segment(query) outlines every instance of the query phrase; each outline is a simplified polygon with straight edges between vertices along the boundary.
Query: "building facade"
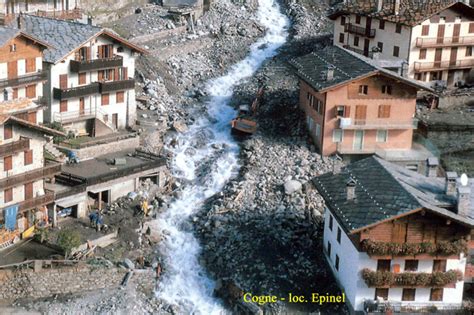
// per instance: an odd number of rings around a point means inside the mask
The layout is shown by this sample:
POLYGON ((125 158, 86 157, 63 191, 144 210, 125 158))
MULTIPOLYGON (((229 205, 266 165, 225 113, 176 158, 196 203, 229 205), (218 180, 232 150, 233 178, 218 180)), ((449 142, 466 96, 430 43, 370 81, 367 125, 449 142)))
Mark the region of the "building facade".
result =
POLYGON ((417 312, 437 309, 452 310, 460 309, 462 305, 464 280, 469 236, 474 226, 474 208, 464 203, 466 196, 458 196, 463 187, 459 185, 452 196, 445 192, 446 186, 443 179, 426 177, 380 159, 371 157, 351 164, 339 174, 326 174, 316 178, 312 181, 324 198, 326 203, 324 230, 324 250, 329 265, 338 283, 344 291, 352 311, 357 312, 381 313, 406 311, 417 312), (426 190, 428 182, 436 192, 426 190), (410 182, 403 182, 406 176, 411 176, 410 182))
POLYGON ((35 14, 41 16, 72 20, 81 19, 83 16, 81 10, 81 0, 0 0, 0 24, 7 25, 13 22, 20 13, 26 13, 35 14))
POLYGON ((471 49, 474 44, 474 10, 468 5, 461 2, 449 1, 423 1, 417 2, 379 0, 377 1, 351 1, 338 9, 329 17, 334 20, 334 44, 349 49, 365 56, 387 60, 397 63, 401 73, 409 77, 423 82, 442 81, 449 86, 464 80, 474 64, 474 56, 471 49))
POLYGON ((322 155, 341 154, 370 154, 390 150, 409 150, 412 146, 413 131, 417 126, 417 122, 414 118, 417 91, 426 87, 415 82, 401 77, 390 71, 376 67, 344 49, 334 46, 317 53, 313 53, 293 60, 292 64, 297 70, 297 74, 300 78, 300 107, 305 113, 308 129, 312 138, 322 155))

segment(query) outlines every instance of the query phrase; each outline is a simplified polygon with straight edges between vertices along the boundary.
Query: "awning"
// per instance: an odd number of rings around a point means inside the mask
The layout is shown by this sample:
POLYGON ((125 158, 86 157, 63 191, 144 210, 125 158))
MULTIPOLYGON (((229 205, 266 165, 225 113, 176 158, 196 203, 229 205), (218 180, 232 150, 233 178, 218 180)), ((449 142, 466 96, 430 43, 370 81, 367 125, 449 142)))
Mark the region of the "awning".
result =
POLYGON ((68 208, 77 205, 82 202, 84 202, 87 200, 85 195, 79 197, 77 196, 66 198, 60 200, 56 200, 55 202, 57 206, 59 206, 63 208, 68 208))

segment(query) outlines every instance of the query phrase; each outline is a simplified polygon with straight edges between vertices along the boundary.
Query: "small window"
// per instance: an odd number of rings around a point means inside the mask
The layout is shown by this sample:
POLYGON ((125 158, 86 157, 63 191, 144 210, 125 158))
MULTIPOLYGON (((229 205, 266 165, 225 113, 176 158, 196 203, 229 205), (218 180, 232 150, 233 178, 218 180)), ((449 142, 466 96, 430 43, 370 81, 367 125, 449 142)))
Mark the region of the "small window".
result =
POLYGON ((402 292, 402 301, 415 301, 415 299, 416 289, 410 288, 404 288, 402 292))
POLYGON ((390 271, 391 267, 391 260, 389 259, 379 259, 377 262, 377 271, 390 271))
POLYGON ((419 59, 422 60, 426 59, 427 51, 427 50, 425 47, 424 49, 420 49, 419 55, 419 59))
POLYGON ((339 36, 339 41, 340 43, 344 43, 344 33, 340 33, 339 36))
POLYGON ((12 156, 5 156, 4 159, 4 171, 8 171, 12 170, 12 156))
POLYGON ((123 103, 124 101, 124 92, 122 91, 120 91, 116 93, 116 103, 123 103))
POLYGON ((401 34, 402 30, 402 25, 400 24, 396 24, 396 33, 397 33, 401 34))
POLYGON ((333 132, 333 141, 334 143, 338 143, 342 142, 343 136, 343 130, 341 129, 334 129, 333 132))
POLYGON ((393 52, 393 56, 395 57, 399 57, 399 53, 400 49, 399 46, 394 46, 393 52))
POLYGON ((368 93, 368 86, 366 85, 359 85, 359 95, 367 95, 368 93))
POLYGON ((13 129, 11 124, 6 124, 8 125, 4 125, 4 140, 7 140, 12 138, 13 136, 13 129))
POLYGON ((377 130, 376 137, 376 142, 382 143, 386 143, 388 138, 388 131, 386 130, 377 130))
POLYGON ((339 270, 339 257, 340 256, 336 255, 335 266, 335 268, 338 272, 339 270))
POLYGON ((467 46, 466 48, 466 52, 465 56, 467 57, 471 57, 472 55, 472 46, 467 46))
POLYGON ((109 105, 109 95, 108 93, 106 94, 102 94, 101 97, 101 104, 102 106, 109 105))
POLYGON ((375 300, 382 299, 385 301, 389 300, 388 299, 389 289, 387 288, 376 288, 375 292, 375 296, 374 298, 375 300))
POLYGON ((428 36, 429 34, 429 29, 430 25, 423 25, 422 28, 422 34, 420 35, 424 36, 428 36))
POLYGON ((344 26, 346 21, 346 17, 344 16, 342 16, 341 19, 340 25, 343 26, 344 26))
POLYGON ((360 15, 356 15, 355 22, 356 24, 360 24, 361 22, 361 16, 360 15))
POLYGON ((405 271, 417 271, 418 269, 418 260, 414 260, 410 259, 405 261, 405 271))
POLYGON ((337 232, 337 241, 340 245, 341 241, 341 235, 342 233, 340 227, 338 227, 337 232))
POLYGON ((12 44, 11 46, 10 44, 10 52, 16 52, 17 49, 16 44, 12 44))
POLYGON ((444 289, 442 288, 432 288, 430 294, 430 301, 443 301, 443 295, 444 289))
POLYGON ((332 232, 333 228, 333 217, 334 216, 330 215, 329 220, 329 228, 332 232))
POLYGON ((383 20, 379 20, 379 29, 384 30, 385 26, 385 21, 383 20))
POLYGON ((470 33, 474 33, 474 22, 470 22, 469 24, 469 28, 468 32, 470 33))
POLYGON ((7 203, 13 201, 13 188, 8 188, 10 189, 5 189, 4 192, 4 202, 7 203))
POLYGON ((345 114, 345 106, 341 105, 337 106, 336 107, 336 116, 339 117, 346 117, 344 116, 345 114))
POLYGON ((379 50, 379 52, 383 52, 383 42, 379 42, 378 41, 377 46, 379 50))
POLYGON ((28 151, 24 151, 24 166, 29 165, 33 163, 33 150, 26 150, 28 151))
POLYGON ((386 94, 391 95, 392 93, 392 86, 390 85, 382 85, 382 94, 386 94))
POLYGON ((446 262, 448 262, 444 259, 442 260, 434 260, 433 263, 433 272, 446 272, 446 262))
POLYGON ((331 244, 328 240, 327 248, 327 252, 329 259, 331 256, 332 247, 331 244))
POLYGON ((354 46, 359 46, 359 38, 360 37, 356 36, 354 38, 354 46))

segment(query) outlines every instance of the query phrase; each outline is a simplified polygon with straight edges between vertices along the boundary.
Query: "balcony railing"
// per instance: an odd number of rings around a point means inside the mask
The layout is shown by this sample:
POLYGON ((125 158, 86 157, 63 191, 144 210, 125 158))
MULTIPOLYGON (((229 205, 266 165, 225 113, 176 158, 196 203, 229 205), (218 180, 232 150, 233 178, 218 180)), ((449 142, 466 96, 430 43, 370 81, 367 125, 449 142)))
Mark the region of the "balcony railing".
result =
POLYGON ((354 25, 355 24, 347 23, 349 24, 345 24, 345 32, 347 32, 371 38, 375 37, 376 30, 354 25))
POLYGON ((431 273, 423 272, 402 272, 380 271, 376 271, 366 268, 361 271, 361 276, 368 287, 447 287, 455 285, 459 281, 463 281, 463 273, 459 270, 451 270, 443 272, 435 271, 431 273))
POLYGON ((86 109, 77 111, 59 112, 55 112, 54 115, 54 121, 56 122, 63 123, 67 123, 82 120, 94 118, 96 117, 96 110, 93 108, 88 108, 86 109))
MULTIPOLYGON (((25 200, 14 205, 18 205, 19 209, 18 210, 20 213, 23 212, 43 206, 51 203, 55 201, 55 196, 54 192, 50 191, 46 191, 44 195, 25 200)), ((7 206, 7 207, 0 208, 0 213, 4 210, 11 206, 7 206)))
POLYGON ((51 177, 61 172, 61 164, 51 164, 38 169, 23 173, 6 177, 7 178, 0 179, 0 190, 4 190, 19 185, 37 180, 43 178, 51 177))
POLYGON ((365 314, 386 314, 390 311, 392 313, 422 313, 451 314, 449 315, 456 314, 463 309, 461 303, 457 304, 448 303, 444 302, 410 302, 390 301, 384 301, 364 300, 364 306, 365 314))
POLYGON ((405 120, 393 120, 388 118, 386 119, 360 119, 344 118, 340 118, 340 128, 343 129, 350 130, 373 129, 417 129, 418 123, 418 119, 413 118, 405 120))
POLYGON ((349 45, 343 45, 343 48, 347 49, 354 52, 358 53, 358 54, 366 56, 370 58, 373 58, 373 53, 372 51, 368 51, 367 53, 362 49, 357 49, 359 48, 352 47, 349 45))
POLYGON ((430 71, 438 71, 452 69, 468 69, 474 67, 474 59, 467 59, 465 60, 444 61, 426 62, 415 62, 414 67, 415 71, 419 72, 430 71))
POLYGON ((353 143, 348 143, 338 142, 337 145, 337 152, 341 154, 373 154, 377 152, 380 148, 378 145, 367 145, 363 143, 361 146, 354 145, 353 143))
POLYGON ((70 62, 70 68, 72 72, 81 72, 88 71, 105 69, 119 67, 123 67, 123 58, 117 55, 110 58, 96 59, 84 61, 80 61, 72 60, 70 62))
POLYGON ((28 138, 23 138, 18 140, 7 144, 0 145, 0 157, 1 157, 14 154, 18 152, 24 151, 29 149, 30 141, 28 138))
POLYGON ((11 79, 4 79, 0 80, 0 88, 11 87, 16 87, 24 85, 28 85, 28 84, 46 80, 46 72, 42 71, 38 71, 38 72, 27 74, 11 79))
POLYGON ((82 86, 75 87, 64 89, 57 88, 53 88, 53 95, 54 99, 61 100, 69 99, 72 98, 81 97, 94 94, 99 93, 99 82, 95 82, 90 84, 82 86))
POLYGON ((474 36, 459 36, 457 37, 433 37, 429 38, 421 37, 417 37, 416 42, 416 47, 421 48, 439 47, 452 46, 459 46, 474 45, 474 36))
POLYGON ((82 10, 78 8, 75 8, 71 10, 54 10, 48 11, 38 10, 34 12, 35 15, 43 17, 47 17, 59 19, 70 20, 81 19, 82 17, 82 10))
POLYGON ((401 243, 389 242, 375 241, 368 239, 364 239, 361 243, 361 249, 366 252, 370 256, 389 256, 393 257, 426 255, 435 256, 450 256, 454 255, 458 256, 462 253, 468 253, 468 242, 462 239, 452 241, 442 241, 440 240, 436 242, 410 243, 401 243))
POLYGON ((117 91, 132 89, 135 87, 135 80, 133 79, 125 79, 127 80, 110 81, 104 82, 100 82, 100 92, 103 93, 117 91))

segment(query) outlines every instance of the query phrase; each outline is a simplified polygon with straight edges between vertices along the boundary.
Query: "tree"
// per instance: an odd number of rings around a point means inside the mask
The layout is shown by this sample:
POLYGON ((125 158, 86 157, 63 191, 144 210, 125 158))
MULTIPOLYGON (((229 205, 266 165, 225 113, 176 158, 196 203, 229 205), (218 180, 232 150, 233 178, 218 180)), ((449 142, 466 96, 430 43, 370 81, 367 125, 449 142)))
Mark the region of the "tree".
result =
POLYGON ((68 256, 71 252, 71 250, 77 247, 81 244, 81 238, 80 234, 76 231, 71 229, 64 229, 66 230, 61 230, 58 235, 58 238, 57 243, 65 253, 65 258, 69 257, 68 256))
POLYGON ((35 233, 35 238, 38 242, 43 243, 49 238, 49 232, 47 228, 43 227, 38 227, 35 233))

